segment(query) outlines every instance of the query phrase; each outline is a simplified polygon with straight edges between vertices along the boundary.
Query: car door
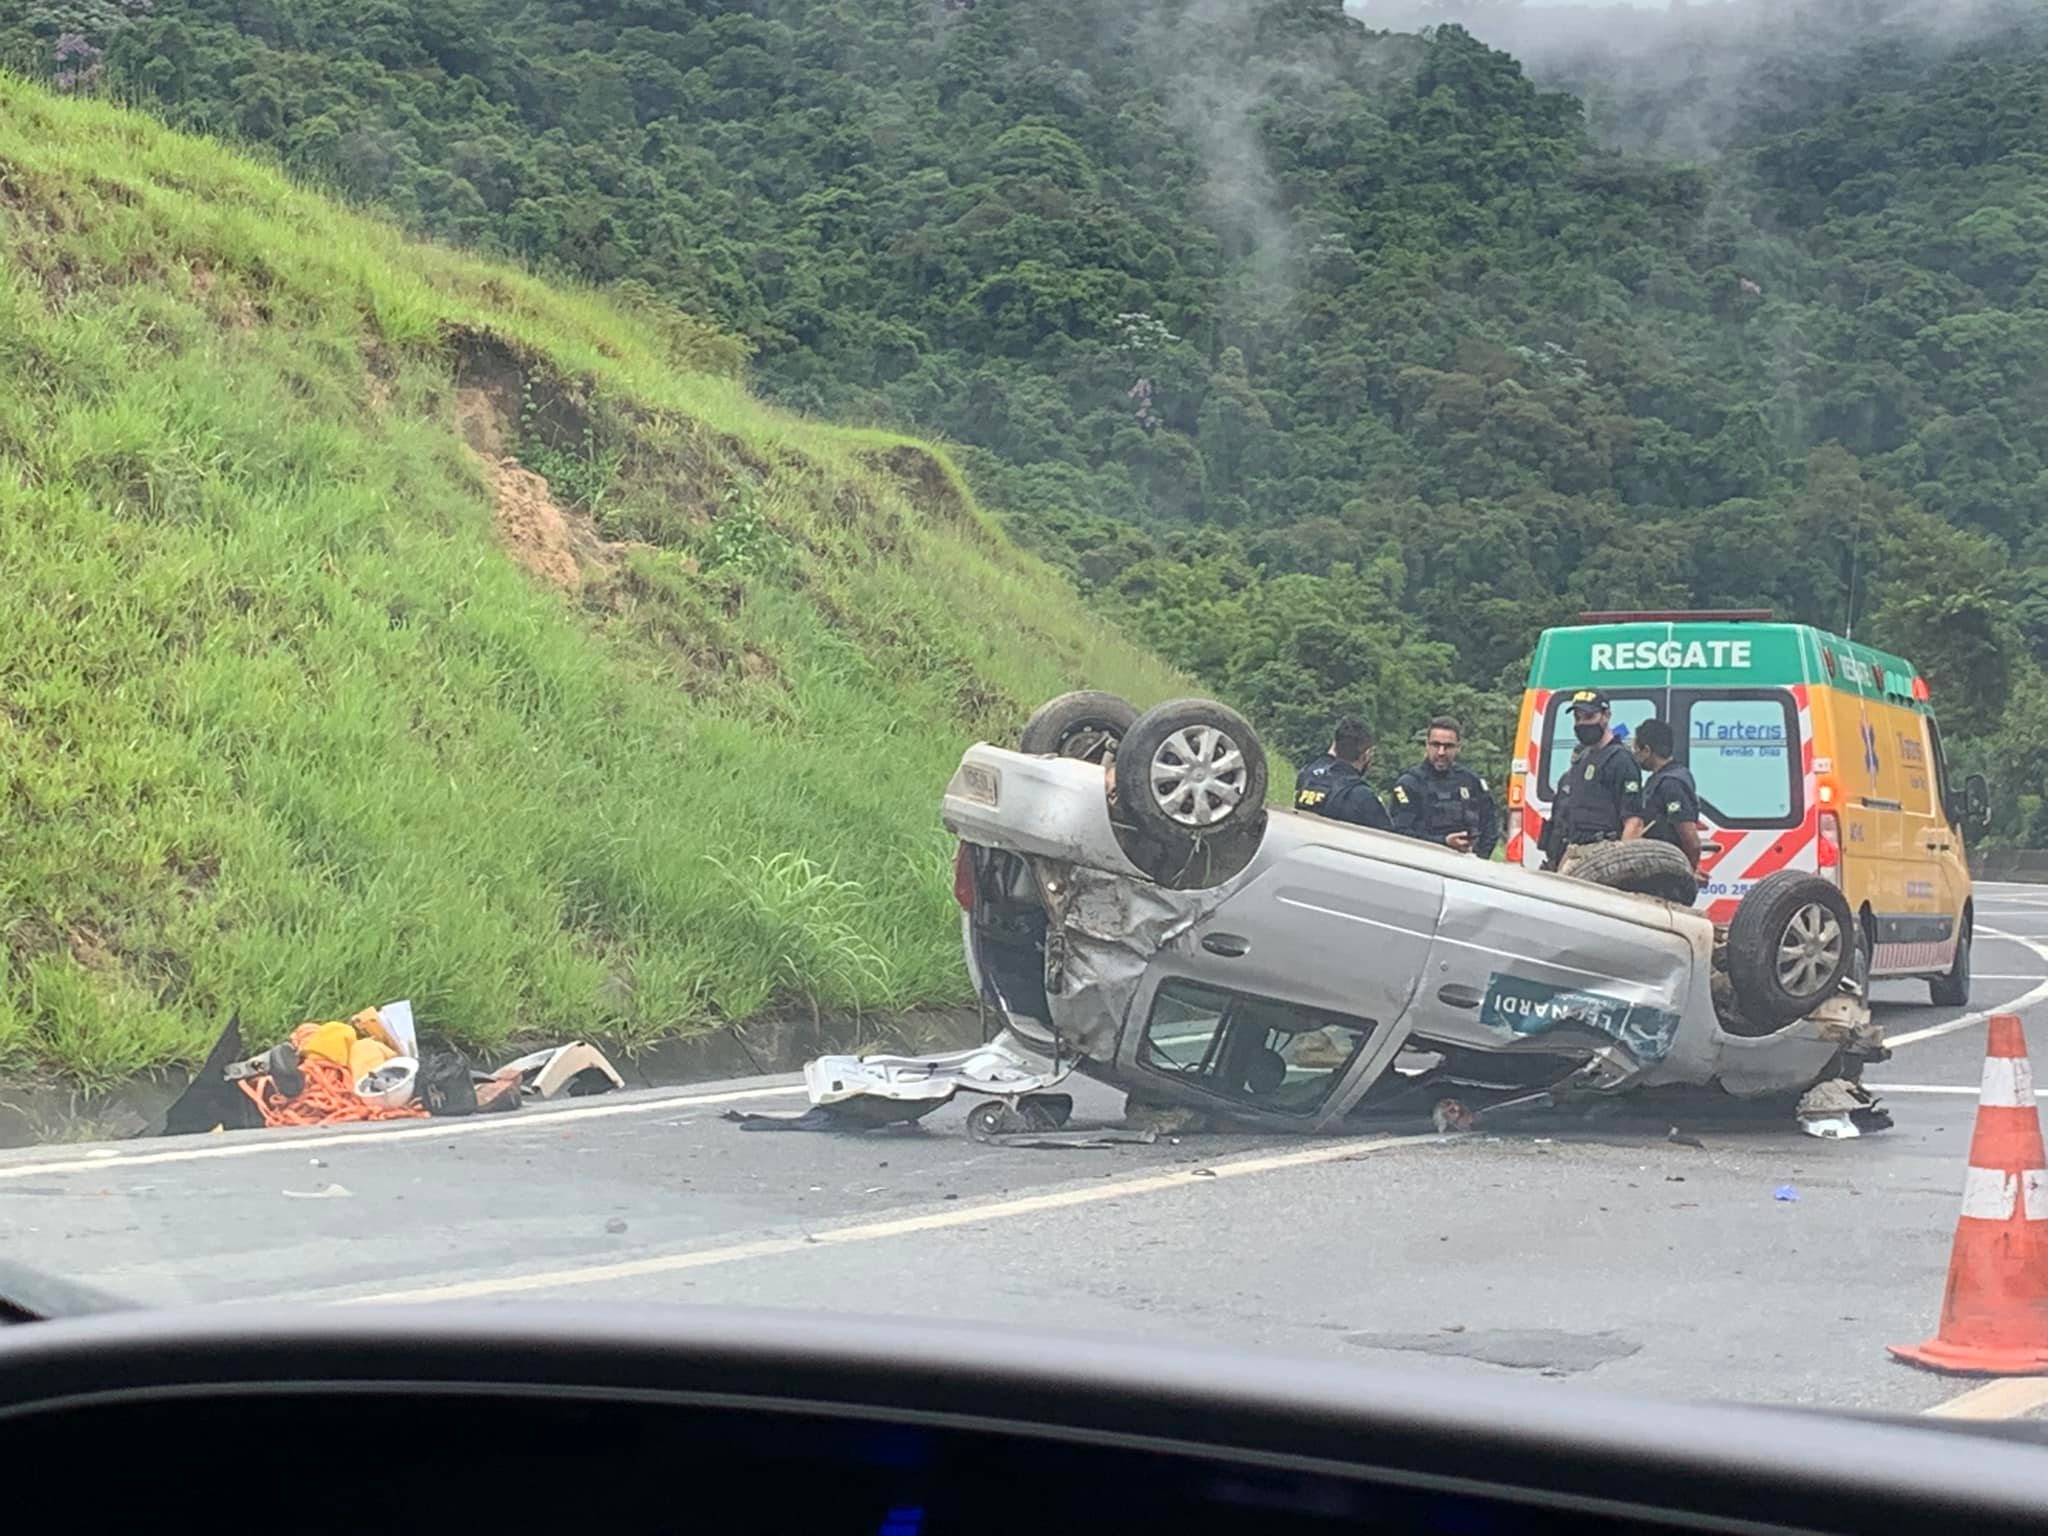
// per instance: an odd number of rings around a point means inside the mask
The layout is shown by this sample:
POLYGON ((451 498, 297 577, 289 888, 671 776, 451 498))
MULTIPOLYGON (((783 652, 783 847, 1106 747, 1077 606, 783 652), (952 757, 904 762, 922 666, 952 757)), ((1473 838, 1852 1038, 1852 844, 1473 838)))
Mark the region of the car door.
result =
POLYGON ((1954 948, 1961 936, 1962 914, 1970 894, 1970 881, 1960 808, 1951 789, 1938 725, 1931 716, 1912 716, 1925 724, 1927 755, 1925 771, 1929 799, 1927 813, 1915 826, 1921 867, 1916 876, 1925 884, 1927 920, 1919 936, 1926 947, 1919 952, 1928 970, 1945 970, 1954 958, 1954 948))
POLYGON ((1389 837, 1346 831, 1330 846, 1307 840, 1275 860, 1187 935, 1155 956, 1125 1024, 1118 1053, 1119 1065, 1141 1082, 1229 1101, 1235 1110, 1317 1122, 1339 1113, 1361 1083, 1378 1074, 1397 1049, 1428 960, 1446 882, 1436 872, 1403 861, 1411 851, 1389 837), (1375 857, 1372 844, 1390 844, 1402 858, 1375 857))
POLYGON ((1797 700, 1788 688, 1674 690, 1672 705, 1680 758, 1693 773, 1701 811, 1701 871, 1706 875, 1698 902, 1719 924, 1731 921, 1737 904, 1760 879, 1781 869, 1816 867, 1815 824, 1806 801, 1806 730, 1797 700))
POLYGON ((1550 1043, 1597 1044, 1597 1036, 1621 1042, 1644 1060, 1658 1060, 1671 1049, 1691 977, 1694 953, 1686 938, 1672 931, 1667 908, 1641 897, 1617 899, 1641 915, 1611 912, 1617 897, 1583 896, 1565 876, 1516 874, 1507 879, 1485 869, 1470 880, 1449 879, 1424 981, 1410 1011, 1410 1040, 1491 1050, 1542 1047, 1550 1043))

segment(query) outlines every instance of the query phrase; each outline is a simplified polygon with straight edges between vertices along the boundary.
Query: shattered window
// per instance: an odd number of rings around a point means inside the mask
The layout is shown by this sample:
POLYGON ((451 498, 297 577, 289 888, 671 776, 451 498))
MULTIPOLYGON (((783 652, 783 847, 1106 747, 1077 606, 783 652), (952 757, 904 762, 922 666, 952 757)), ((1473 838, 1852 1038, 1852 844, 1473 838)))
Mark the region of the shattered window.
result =
POLYGON ((1374 1031, 1374 1021, 1228 991, 1175 977, 1160 984, 1148 1021, 1140 1058, 1145 1067, 1273 1112, 1304 1115, 1316 1112, 1374 1031))

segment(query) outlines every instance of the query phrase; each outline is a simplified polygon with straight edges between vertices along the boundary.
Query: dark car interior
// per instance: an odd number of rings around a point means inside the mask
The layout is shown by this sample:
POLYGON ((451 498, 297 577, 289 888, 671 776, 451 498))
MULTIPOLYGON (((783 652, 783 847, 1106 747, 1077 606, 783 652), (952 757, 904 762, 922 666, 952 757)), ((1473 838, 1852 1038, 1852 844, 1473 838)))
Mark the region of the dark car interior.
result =
POLYGON ((1981 1533, 2038 1529, 2048 1508, 2048 1454, 2034 1444, 1921 1423, 1615 1399, 1578 1387, 1403 1373, 949 1323, 679 1307, 514 1306, 113 1311, 47 1322, 17 1304, 0 1336, 0 1426, 19 1501, 45 1468, 98 1469, 60 1500, 102 1528, 825 1532, 880 1533, 1382 1532, 1397 1536, 1503 1536, 1524 1532, 1899 1532, 1943 1523, 1981 1533))

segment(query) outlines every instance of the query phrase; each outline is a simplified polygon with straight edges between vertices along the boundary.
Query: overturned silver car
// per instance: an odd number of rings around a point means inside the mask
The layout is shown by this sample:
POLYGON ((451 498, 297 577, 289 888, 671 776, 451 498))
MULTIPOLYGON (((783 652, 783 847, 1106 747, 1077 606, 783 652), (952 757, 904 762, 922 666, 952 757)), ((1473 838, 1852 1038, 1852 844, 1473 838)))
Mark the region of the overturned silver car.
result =
MULTIPOLYGON (((1691 875, 1677 851, 1646 843, 1613 844, 1571 877, 1486 862, 1412 839, 1265 807, 1266 758, 1249 723, 1210 700, 1177 700, 1139 715, 1113 696, 1091 693, 1057 698, 1034 715, 1016 751, 981 743, 968 749, 943 796, 943 823, 961 842, 955 873, 969 968, 982 999, 1007 1030, 997 1045, 1018 1062, 1042 1059, 1042 1084, 1071 1067, 1124 1088, 1136 1103, 1179 1106, 1269 1128, 1310 1131, 1457 1102, 1561 1101, 1664 1088, 1718 1089, 1735 1098, 1795 1100, 1818 1086, 1869 1104, 1855 1082, 1863 1063, 1886 1055, 1864 999, 1848 910, 1839 890, 1821 877, 1786 872, 1760 882, 1723 931, 1702 914, 1653 893, 1689 894, 1691 875)), ((945 1062, 901 1062, 886 1077, 947 1077, 945 1062)))

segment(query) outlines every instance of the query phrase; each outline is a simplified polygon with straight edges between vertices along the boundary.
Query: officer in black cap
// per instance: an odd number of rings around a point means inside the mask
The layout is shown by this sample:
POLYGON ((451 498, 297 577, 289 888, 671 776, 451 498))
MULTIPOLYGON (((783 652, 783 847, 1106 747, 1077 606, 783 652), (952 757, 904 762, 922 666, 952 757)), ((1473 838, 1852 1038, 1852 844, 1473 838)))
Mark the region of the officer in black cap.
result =
POLYGON ((1302 769, 1297 776, 1294 809, 1379 830, 1391 830, 1388 812, 1363 775, 1373 758, 1374 744, 1371 729, 1354 716, 1338 721, 1330 750, 1302 769))
POLYGON ((1578 747, 1556 790, 1551 823, 1545 834, 1546 867, 1570 874, 1576 851, 1599 843, 1641 837, 1643 829, 1642 771, 1629 747, 1616 739, 1611 728, 1611 703, 1603 692, 1587 687, 1570 694, 1568 706, 1578 747))
POLYGON ((1685 854, 1698 877, 1701 856, 1700 809, 1696 784, 1688 767, 1673 760, 1676 736, 1669 722, 1655 718, 1640 722, 1633 739, 1634 754, 1647 775, 1643 791, 1645 838, 1667 842, 1685 854))
POLYGON ((1457 763, 1462 738, 1458 721, 1441 715, 1430 721, 1425 738, 1425 760, 1402 774, 1393 787, 1389 814, 1394 831, 1486 860, 1490 857, 1498 837, 1496 808, 1485 780, 1457 763))

